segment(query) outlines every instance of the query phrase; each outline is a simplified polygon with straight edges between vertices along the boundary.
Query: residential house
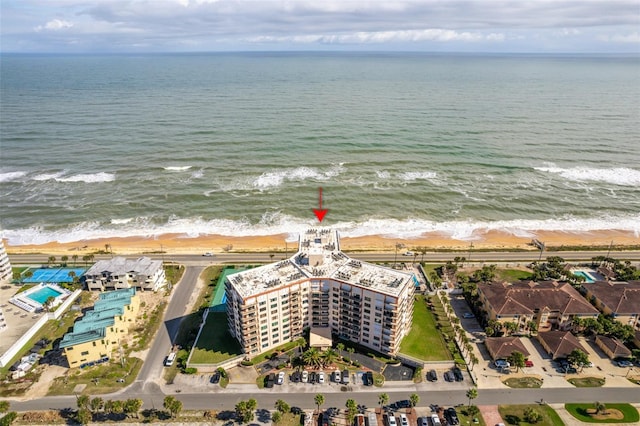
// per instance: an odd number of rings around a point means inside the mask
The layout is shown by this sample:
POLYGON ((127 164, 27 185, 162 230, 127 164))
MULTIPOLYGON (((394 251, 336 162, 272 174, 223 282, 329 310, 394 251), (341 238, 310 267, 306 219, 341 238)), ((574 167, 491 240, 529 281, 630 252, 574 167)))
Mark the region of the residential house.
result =
POLYGON ((167 284, 166 276, 161 260, 153 260, 147 257, 141 257, 137 259, 129 259, 122 257, 115 257, 111 259, 98 261, 84 274, 86 285, 89 290, 98 290, 102 291, 109 290, 125 289, 134 287, 140 290, 149 290, 156 291, 167 284))
POLYGON ((479 298, 489 319, 501 322, 515 322, 520 330, 525 330, 530 322, 536 323, 538 333, 554 329, 566 330, 572 327, 573 318, 597 318, 599 312, 590 304, 569 284, 552 281, 536 282, 531 281, 526 283, 482 283, 478 285, 479 298))
POLYGON ((543 347, 552 358, 552 359, 565 358, 575 349, 579 349, 584 352, 588 353, 573 334, 568 331, 555 330, 539 333, 538 333, 537 338, 543 347))
POLYGON ((607 336, 597 335, 595 339, 596 345, 602 349, 611 359, 622 358, 629 358, 632 354, 630 350, 621 342, 618 339, 609 337, 607 336))
POLYGON ((520 352, 527 358, 530 354, 519 337, 512 336, 510 337, 487 337, 484 342, 490 355, 493 360, 500 359, 506 359, 514 352, 520 352))
POLYGON ((616 320, 624 324, 630 325, 636 329, 640 328, 640 281, 619 282, 611 281, 595 281, 597 282, 582 285, 582 289, 586 295, 587 299, 593 301, 596 307, 606 315, 610 315, 616 320))

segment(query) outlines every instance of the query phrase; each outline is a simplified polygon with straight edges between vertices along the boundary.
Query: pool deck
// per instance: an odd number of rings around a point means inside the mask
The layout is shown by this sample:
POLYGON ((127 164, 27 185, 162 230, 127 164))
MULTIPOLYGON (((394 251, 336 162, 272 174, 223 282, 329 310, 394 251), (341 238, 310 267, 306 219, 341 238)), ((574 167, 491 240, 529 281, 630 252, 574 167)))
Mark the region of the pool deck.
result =
POLYGON ((19 286, 10 285, 8 289, 0 289, 0 309, 2 310, 5 321, 6 327, 0 334, 0 354, 4 354, 11 346, 31 328, 41 316, 46 315, 44 312, 37 314, 33 313, 29 313, 9 303, 9 299, 19 290, 19 286))

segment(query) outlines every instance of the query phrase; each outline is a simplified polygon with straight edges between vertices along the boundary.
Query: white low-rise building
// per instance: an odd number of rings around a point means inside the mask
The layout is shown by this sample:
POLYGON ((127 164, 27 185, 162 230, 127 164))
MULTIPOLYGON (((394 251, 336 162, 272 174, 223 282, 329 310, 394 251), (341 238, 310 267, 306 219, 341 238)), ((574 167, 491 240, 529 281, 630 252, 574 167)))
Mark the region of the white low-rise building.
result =
POLYGON ((413 274, 352 259, 340 251, 338 232, 327 228, 309 229, 299 237, 299 251, 289 259, 228 276, 226 282, 227 309, 230 332, 238 340, 246 354, 255 355, 300 337, 305 328, 329 328, 333 334, 383 353, 394 355, 398 352, 402 338, 408 333, 411 327, 414 300, 415 280, 413 274))
POLYGON ((122 257, 115 257, 108 260, 102 260, 98 261, 84 274, 86 285, 89 290, 116 290, 134 287, 140 290, 149 290, 156 291, 167 284, 166 276, 161 260, 153 260, 147 257, 142 257, 135 259, 129 259, 122 257))

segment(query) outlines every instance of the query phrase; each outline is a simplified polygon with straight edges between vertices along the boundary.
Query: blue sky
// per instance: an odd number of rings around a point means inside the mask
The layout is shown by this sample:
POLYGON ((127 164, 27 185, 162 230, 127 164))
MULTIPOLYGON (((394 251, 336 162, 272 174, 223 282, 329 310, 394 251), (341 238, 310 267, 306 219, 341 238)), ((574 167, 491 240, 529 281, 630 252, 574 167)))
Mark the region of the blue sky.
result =
POLYGON ((531 52, 548 53, 573 52, 640 53, 640 0, 516 0, 452 1, 438 0, 312 0, 1 0, 0 51, 5 52, 149 52, 309 50, 464 52, 531 52))

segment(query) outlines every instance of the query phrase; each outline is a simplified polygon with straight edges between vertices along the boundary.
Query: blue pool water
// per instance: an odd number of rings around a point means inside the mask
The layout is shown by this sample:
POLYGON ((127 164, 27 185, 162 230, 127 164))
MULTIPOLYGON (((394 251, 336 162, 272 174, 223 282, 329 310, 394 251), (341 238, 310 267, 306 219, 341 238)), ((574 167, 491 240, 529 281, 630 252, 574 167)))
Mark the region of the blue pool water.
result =
POLYGON ((593 283, 595 280, 589 275, 581 271, 576 271, 572 273, 577 276, 581 276, 585 278, 585 282, 589 283, 593 283))
POLYGON ((26 296, 30 299, 35 301, 43 305, 49 297, 57 297, 63 294, 49 287, 45 287, 37 291, 26 296))

